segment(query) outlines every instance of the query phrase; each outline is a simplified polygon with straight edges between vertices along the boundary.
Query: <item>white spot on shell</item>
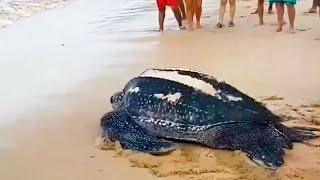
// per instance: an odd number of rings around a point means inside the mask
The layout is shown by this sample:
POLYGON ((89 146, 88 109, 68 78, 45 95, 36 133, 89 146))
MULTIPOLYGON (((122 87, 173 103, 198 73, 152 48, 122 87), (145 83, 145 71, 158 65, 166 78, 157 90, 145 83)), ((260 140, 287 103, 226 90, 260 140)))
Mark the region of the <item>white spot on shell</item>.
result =
MULTIPOLYGON (((240 97, 236 97, 231 95, 226 95, 227 99, 230 101, 241 101, 244 100, 240 97)), ((219 90, 212 95, 215 96, 219 99, 222 100, 222 98, 220 94, 221 92, 222 94, 221 90, 219 90)))
POLYGON ((166 100, 169 102, 174 103, 178 101, 181 97, 182 96, 181 93, 178 92, 173 94, 169 93, 169 94, 165 96, 164 94, 154 94, 154 97, 161 99, 166 100))
POLYGON ((218 94, 216 94, 216 97, 221 100, 223 98, 218 94))
POLYGON ((178 101, 181 97, 181 93, 177 92, 179 93, 172 94, 168 94, 170 95, 165 96, 168 101, 174 103, 178 101))
POLYGON ((214 91, 213 96, 215 96, 220 100, 223 98, 220 96, 221 90, 219 90, 215 92, 214 91))
POLYGON ((138 76, 141 77, 152 77, 165 79, 177 82, 200 90, 206 93, 211 95, 215 93, 217 91, 216 90, 211 84, 199 79, 191 77, 192 76, 187 75, 183 75, 178 73, 178 71, 164 71, 153 69, 149 69, 138 76))
POLYGON ((128 91, 128 92, 135 93, 139 92, 140 90, 140 88, 138 87, 131 88, 133 87, 131 87, 128 91))
POLYGON ((236 97, 229 95, 227 95, 228 100, 231 101, 241 101, 244 100, 240 97, 236 97))
POLYGON ((154 94, 154 97, 159 98, 161 98, 161 100, 164 96, 164 94, 154 94))

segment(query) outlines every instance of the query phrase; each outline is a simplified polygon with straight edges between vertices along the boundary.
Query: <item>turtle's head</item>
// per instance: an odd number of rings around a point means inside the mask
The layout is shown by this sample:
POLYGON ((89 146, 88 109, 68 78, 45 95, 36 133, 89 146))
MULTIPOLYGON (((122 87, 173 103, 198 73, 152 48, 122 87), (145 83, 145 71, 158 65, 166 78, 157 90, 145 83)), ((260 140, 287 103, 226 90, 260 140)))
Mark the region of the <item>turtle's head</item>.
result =
POLYGON ((124 92, 122 91, 118 91, 120 92, 117 92, 111 96, 110 101, 112 105, 113 109, 116 109, 121 107, 122 106, 122 102, 124 94, 124 92))

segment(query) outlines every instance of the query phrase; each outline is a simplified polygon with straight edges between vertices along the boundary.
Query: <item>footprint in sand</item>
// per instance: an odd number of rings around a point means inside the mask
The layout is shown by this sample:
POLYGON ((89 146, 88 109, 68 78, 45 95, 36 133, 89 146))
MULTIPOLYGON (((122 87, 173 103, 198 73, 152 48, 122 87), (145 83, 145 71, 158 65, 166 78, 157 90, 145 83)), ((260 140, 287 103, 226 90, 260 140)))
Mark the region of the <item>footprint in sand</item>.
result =
POLYGON ((320 103, 314 102, 315 103, 305 104, 301 105, 302 108, 320 108, 320 103))
POLYGON ((303 12, 302 15, 307 16, 317 14, 317 12, 315 11, 306 11, 308 12, 303 12))
POLYGON ((276 95, 272 95, 274 96, 264 97, 262 97, 262 101, 274 101, 283 100, 285 99, 276 95))
MULTIPOLYGON (((278 23, 272 23, 269 25, 274 26, 278 25, 276 24, 278 23)), ((285 21, 283 21, 282 25, 284 25, 288 22, 285 21)))
POLYGON ((295 30, 302 31, 307 31, 313 29, 311 28, 298 28, 295 30))
POLYGON ((317 38, 313 40, 320 41, 320 38, 317 38))
POLYGON ((243 18, 247 16, 242 16, 244 15, 240 16, 239 17, 239 18, 243 18))

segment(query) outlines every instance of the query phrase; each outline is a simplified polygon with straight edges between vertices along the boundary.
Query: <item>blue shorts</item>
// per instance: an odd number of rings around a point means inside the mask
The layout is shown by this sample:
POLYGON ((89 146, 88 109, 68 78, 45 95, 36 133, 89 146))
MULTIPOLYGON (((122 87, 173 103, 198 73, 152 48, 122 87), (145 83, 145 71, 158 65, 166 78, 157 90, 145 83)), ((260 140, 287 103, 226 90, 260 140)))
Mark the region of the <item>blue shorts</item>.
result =
MULTIPOLYGON (((270 3, 279 3, 290 4, 295 5, 297 2, 297 0, 269 0, 270 3)), ((317 0, 319 1, 320 1, 320 0, 317 0)))

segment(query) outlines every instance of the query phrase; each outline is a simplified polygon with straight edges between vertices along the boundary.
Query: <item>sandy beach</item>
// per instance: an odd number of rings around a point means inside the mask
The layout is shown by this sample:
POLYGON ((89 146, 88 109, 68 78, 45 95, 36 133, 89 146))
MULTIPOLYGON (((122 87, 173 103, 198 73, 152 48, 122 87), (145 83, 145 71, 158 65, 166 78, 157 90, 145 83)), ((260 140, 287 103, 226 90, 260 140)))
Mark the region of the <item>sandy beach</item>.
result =
MULTIPOLYGON (((312 5, 310 0, 299 1, 296 7, 297 11, 296 24, 297 31, 294 35, 286 32, 288 25, 284 26, 284 32, 275 33, 276 14, 265 14, 265 26, 257 26, 258 16, 250 14, 256 9, 257 1, 238 1, 235 21, 236 27, 230 28, 214 29, 218 19, 218 3, 205 2, 203 17, 204 29, 191 32, 179 32, 170 10, 166 23, 167 31, 158 34, 151 29, 157 29, 157 14, 154 1, 147 4, 148 11, 143 11, 140 1, 135 4, 135 12, 141 16, 126 17, 130 8, 128 1, 115 5, 123 8, 122 14, 110 10, 108 14, 103 13, 110 7, 105 1, 95 0, 90 2, 81 0, 69 4, 67 7, 59 8, 28 18, 0 30, 0 79, 4 84, 0 91, 2 95, 1 113, 0 128, 0 179, 15 180, 54 180, 59 179, 76 180, 116 180, 167 179, 171 180, 184 179, 260 179, 294 179, 317 180, 320 176, 320 147, 312 147, 302 144, 294 144, 294 149, 286 151, 284 166, 273 173, 250 162, 243 153, 211 149, 194 145, 184 144, 183 148, 165 156, 154 156, 122 150, 118 145, 110 150, 101 150, 95 146, 96 139, 100 134, 99 122, 103 114, 111 109, 109 98, 113 93, 123 87, 128 80, 150 67, 176 67, 189 68, 203 71, 229 83, 249 95, 263 102, 276 113, 282 116, 287 124, 304 124, 320 127, 320 103, 319 56, 320 41, 314 40, 320 37, 320 24, 318 14, 303 14, 312 5)), ((225 21, 229 18, 227 9, 225 21)), ((320 144, 316 139, 313 144, 320 144)))

